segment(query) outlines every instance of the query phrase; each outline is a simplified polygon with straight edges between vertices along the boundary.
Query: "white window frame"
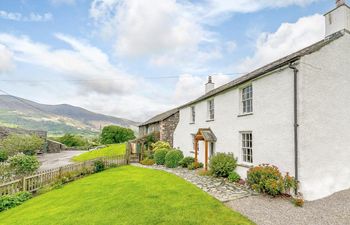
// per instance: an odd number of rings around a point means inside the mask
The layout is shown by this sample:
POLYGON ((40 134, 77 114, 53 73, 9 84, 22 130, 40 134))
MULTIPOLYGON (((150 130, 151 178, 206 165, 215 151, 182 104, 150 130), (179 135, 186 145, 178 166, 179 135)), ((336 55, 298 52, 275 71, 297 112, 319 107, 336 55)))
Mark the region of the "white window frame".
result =
POLYGON ((245 86, 240 89, 240 96, 241 114, 243 115, 248 114, 252 114, 253 112, 253 88, 252 84, 250 84, 245 86))
POLYGON ((240 132, 241 140, 241 158, 243 163, 248 164, 253 164, 254 160, 253 153, 253 133, 250 131, 242 131, 244 132, 240 132))
POLYGON ((190 123, 194 124, 196 119, 196 115, 195 106, 191 106, 190 109, 190 123))
POLYGON ((213 121, 215 118, 215 104, 214 99, 211 99, 207 101, 207 117, 208 121, 213 121), (211 106, 211 104, 212 105, 212 109, 211 106), (212 104, 211 103, 212 101, 212 104))

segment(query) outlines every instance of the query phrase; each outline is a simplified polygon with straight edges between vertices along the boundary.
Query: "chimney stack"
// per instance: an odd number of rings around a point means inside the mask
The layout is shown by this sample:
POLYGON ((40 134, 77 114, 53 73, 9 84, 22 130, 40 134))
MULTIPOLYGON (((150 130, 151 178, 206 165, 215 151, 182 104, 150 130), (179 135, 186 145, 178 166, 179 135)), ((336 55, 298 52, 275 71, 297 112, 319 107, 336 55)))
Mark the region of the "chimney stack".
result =
POLYGON ((212 81, 212 76, 208 76, 208 81, 205 85, 205 93, 207 93, 214 89, 215 87, 215 85, 212 81))
POLYGON ((346 29, 350 32, 350 7, 347 5, 345 0, 336 0, 336 8, 325 14, 326 36, 327 37, 339 31, 346 29))

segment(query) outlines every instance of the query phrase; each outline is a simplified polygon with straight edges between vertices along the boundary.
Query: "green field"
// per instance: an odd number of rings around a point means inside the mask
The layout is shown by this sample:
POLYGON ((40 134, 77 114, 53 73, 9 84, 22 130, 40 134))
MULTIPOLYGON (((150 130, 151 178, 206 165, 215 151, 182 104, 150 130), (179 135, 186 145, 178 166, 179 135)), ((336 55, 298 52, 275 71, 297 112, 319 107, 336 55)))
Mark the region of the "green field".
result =
POLYGON ((73 157, 73 161, 80 162, 89 160, 101 157, 109 156, 107 157, 121 155, 125 154, 126 146, 126 144, 124 143, 122 144, 113 144, 101 149, 97 150, 90 151, 77 156, 73 157))
POLYGON ((140 168, 129 166, 124 166, 89 176, 66 185, 62 189, 57 189, 29 200, 22 205, 4 212, 0 213, 0 224, 7 225, 29 225, 33 224, 42 225, 66 225, 80 224, 117 225, 198 225, 254 224, 246 218, 226 207, 220 202, 186 181, 174 175, 161 171, 140 168))

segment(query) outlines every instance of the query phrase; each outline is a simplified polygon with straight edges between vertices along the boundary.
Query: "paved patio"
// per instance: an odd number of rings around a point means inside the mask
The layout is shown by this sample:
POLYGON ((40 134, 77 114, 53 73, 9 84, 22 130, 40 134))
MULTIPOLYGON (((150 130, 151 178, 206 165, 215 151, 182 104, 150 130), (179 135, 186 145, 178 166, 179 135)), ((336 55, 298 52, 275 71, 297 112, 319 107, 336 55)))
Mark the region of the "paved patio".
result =
POLYGON ((79 155, 86 152, 87 151, 63 151, 59 153, 51 153, 43 154, 38 156, 38 160, 40 161, 41 165, 39 169, 39 171, 41 171, 55 168, 75 163, 70 160, 74 157, 74 156, 79 155))
POLYGON ((250 196, 255 193, 243 186, 238 185, 234 183, 229 182, 222 178, 218 178, 210 176, 201 176, 197 174, 199 170, 195 171, 189 170, 186 168, 167 168, 163 166, 153 165, 155 166, 144 166, 140 164, 132 164, 132 165, 141 167, 154 169, 161 170, 174 174, 192 183, 201 189, 217 199, 222 202, 226 202, 250 196))

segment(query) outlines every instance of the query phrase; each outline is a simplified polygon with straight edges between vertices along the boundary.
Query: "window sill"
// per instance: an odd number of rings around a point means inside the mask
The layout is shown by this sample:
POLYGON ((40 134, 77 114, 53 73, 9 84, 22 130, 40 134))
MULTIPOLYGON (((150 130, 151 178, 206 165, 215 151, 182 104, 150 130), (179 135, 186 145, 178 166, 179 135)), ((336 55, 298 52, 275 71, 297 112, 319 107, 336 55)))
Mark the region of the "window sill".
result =
POLYGON ((211 122, 215 120, 213 119, 208 119, 210 120, 206 120, 206 122, 211 122))
POLYGON ((245 163, 239 163, 241 164, 237 164, 237 166, 247 168, 252 168, 253 166, 253 164, 245 163))
POLYGON ((239 113, 238 117, 243 117, 253 115, 253 112, 250 113, 240 114, 239 113))
POLYGON ((191 122, 188 124, 192 125, 196 123, 195 122, 191 122))

